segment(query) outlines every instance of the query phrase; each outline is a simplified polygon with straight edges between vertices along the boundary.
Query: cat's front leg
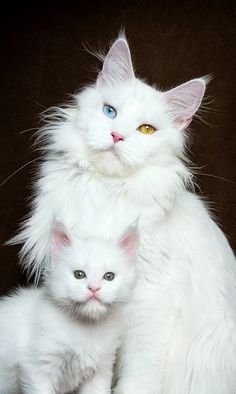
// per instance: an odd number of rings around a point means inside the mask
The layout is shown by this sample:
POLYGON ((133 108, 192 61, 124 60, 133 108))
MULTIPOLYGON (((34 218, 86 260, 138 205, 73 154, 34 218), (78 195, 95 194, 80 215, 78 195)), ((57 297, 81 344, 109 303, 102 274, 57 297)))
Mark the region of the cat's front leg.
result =
POLYGON ((148 294, 149 303, 141 305, 136 304, 129 317, 130 322, 123 339, 123 343, 120 350, 120 354, 118 378, 118 383, 114 390, 114 394, 160 394, 162 390, 163 368, 165 367, 169 345, 177 313, 172 303, 169 303, 168 293, 161 299, 155 298, 155 305, 150 301, 154 299, 154 294, 148 294), (138 310, 139 306, 142 309, 138 310))

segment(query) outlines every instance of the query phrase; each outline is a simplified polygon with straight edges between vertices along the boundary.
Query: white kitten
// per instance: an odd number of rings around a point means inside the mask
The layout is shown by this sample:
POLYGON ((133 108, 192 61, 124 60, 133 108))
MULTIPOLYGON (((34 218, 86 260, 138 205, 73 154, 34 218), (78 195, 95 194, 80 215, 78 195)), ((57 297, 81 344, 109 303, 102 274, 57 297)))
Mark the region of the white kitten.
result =
POLYGON ((76 95, 74 105, 60 109, 46 118, 48 123, 42 132, 43 142, 46 142, 46 155, 37 185, 32 211, 15 241, 25 243, 22 249, 23 263, 30 272, 36 274, 36 280, 47 265, 49 252, 48 242, 50 229, 55 216, 78 236, 119 237, 129 223, 139 216, 140 238, 140 252, 137 266, 139 274, 128 316, 128 325, 122 346, 120 380, 117 387, 118 394, 236 394, 236 269, 235 258, 224 235, 211 218, 202 200, 188 191, 192 185, 192 175, 186 165, 185 147, 187 135, 184 130, 191 121, 201 102, 205 90, 206 78, 194 79, 166 92, 162 92, 149 86, 134 75, 129 48, 125 37, 120 37, 113 45, 104 60, 102 70, 95 83, 76 95))
POLYGON ((112 368, 115 354, 123 327, 122 305, 129 301, 135 282, 136 274, 135 259, 138 239, 134 228, 130 228, 117 243, 94 238, 90 239, 73 239, 66 231, 62 224, 56 222, 52 231, 52 261, 45 272, 43 288, 21 289, 11 296, 3 298, 0 303, 0 393, 5 394, 22 392, 32 394, 37 394, 67 393, 76 389, 82 394, 109 394, 111 389, 112 368))

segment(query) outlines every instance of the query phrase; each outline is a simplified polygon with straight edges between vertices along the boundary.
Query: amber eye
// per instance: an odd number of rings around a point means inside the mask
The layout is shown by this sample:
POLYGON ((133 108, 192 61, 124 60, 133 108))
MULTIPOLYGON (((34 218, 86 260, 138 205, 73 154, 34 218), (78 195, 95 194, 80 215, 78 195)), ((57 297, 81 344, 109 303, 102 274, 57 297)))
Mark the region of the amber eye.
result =
POLYGON ((146 124, 142 124, 144 125, 140 125, 138 128, 139 131, 144 134, 149 134, 149 135, 154 133, 156 130, 153 126, 146 124))

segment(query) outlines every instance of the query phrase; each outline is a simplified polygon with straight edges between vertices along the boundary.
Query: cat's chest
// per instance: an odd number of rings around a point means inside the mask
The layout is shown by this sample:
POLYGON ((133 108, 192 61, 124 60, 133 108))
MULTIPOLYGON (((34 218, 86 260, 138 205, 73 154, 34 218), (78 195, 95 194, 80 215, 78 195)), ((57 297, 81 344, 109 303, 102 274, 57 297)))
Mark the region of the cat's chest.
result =
POLYGON ((95 236, 114 237, 119 236, 121 232, 138 218, 144 224, 155 217, 155 221, 160 215, 160 208, 155 204, 150 205, 148 208, 143 204, 138 203, 134 201, 124 193, 122 182, 115 184, 105 184, 85 174, 80 176, 75 180, 67 179, 61 186, 54 189, 52 195, 51 202, 55 217, 64 222, 79 236, 95 236))

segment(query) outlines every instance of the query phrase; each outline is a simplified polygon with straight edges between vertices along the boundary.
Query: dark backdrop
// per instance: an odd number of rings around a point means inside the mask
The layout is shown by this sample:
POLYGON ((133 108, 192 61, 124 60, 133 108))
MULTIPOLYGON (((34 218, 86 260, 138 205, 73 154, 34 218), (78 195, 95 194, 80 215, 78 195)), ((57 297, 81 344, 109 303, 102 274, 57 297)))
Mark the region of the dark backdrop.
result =
MULTIPOLYGON (((39 114, 44 108, 61 103, 68 99, 68 95, 95 77, 94 70, 98 65, 97 60, 83 50, 83 44, 96 48, 107 45, 117 34, 121 27, 125 27, 138 75, 146 78, 149 83, 157 82, 160 87, 167 88, 195 77, 211 73, 214 77, 208 88, 207 112, 203 115, 205 123, 195 121, 192 125, 192 159, 199 168, 199 172, 210 174, 197 176, 201 191, 197 190, 213 202, 212 207, 234 250, 236 250, 235 211, 234 194, 236 190, 235 163, 235 148, 236 144, 235 129, 236 41, 236 2, 204 1, 134 1, 77 1, 75 6, 70 3, 39 5, 32 9, 23 6, 1 11, 0 35, 3 40, 1 48, 1 118, 1 141, 0 190, 0 203, 1 225, 0 233, 1 245, 14 234, 22 217, 28 212, 27 201, 31 192, 30 185, 37 166, 34 162, 23 168, 4 183, 7 178, 22 166, 38 157, 39 153, 32 149, 32 136, 39 123, 39 114)), ((19 283, 25 283, 25 276, 21 274, 17 261, 18 247, 1 246, 0 261, 0 292, 4 293, 19 283)))

